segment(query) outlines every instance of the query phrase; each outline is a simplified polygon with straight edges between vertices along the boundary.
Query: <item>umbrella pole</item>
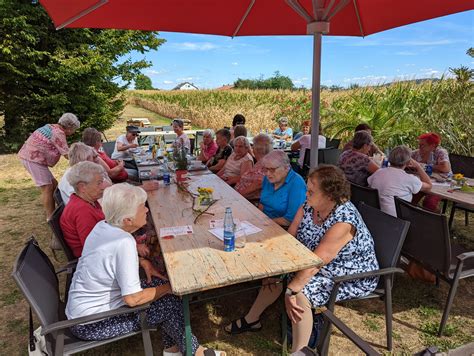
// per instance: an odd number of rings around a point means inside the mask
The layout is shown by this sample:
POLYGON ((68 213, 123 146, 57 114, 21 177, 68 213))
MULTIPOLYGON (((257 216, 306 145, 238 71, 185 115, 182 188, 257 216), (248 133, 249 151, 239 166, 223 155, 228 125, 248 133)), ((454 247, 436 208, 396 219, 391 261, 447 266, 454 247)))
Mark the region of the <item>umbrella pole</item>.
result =
POLYGON ((322 32, 313 32, 313 63, 312 86, 312 112, 311 145, 310 168, 315 168, 318 164, 318 141, 319 133, 320 111, 320 92, 321 70, 322 32))

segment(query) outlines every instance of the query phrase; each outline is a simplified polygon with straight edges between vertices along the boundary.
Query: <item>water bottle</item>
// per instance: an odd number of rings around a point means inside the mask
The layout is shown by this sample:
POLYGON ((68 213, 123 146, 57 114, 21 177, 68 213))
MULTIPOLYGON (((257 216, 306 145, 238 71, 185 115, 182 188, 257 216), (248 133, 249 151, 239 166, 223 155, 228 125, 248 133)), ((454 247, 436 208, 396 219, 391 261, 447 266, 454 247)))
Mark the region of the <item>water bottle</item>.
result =
POLYGON ((431 176, 433 172, 434 156, 433 152, 431 152, 429 156, 429 158, 426 165, 425 170, 428 176, 431 176))
POLYGON ((227 207, 225 212, 224 223, 224 251, 229 252, 234 251, 235 247, 235 239, 234 224, 232 215, 232 211, 230 207, 227 207))
POLYGON ((381 167, 383 168, 387 168, 389 164, 389 162, 387 158, 386 159, 386 155, 383 159, 381 167))
POLYGON ((168 167, 168 163, 166 158, 164 158, 163 169, 163 179, 164 185, 170 185, 171 181, 170 177, 170 173, 168 167))

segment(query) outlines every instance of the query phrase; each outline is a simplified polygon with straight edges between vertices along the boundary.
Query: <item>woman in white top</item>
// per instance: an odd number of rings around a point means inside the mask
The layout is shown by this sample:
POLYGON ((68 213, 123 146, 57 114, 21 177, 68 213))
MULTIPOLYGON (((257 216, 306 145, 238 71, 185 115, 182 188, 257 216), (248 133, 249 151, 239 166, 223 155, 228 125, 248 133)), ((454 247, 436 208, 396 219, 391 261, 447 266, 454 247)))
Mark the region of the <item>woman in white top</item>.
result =
POLYGON ((390 167, 380 169, 367 178, 370 187, 378 190, 380 205, 382 211, 393 216, 397 216, 394 201, 395 196, 410 202, 412 201, 413 195, 421 191, 426 192, 430 190, 432 185, 429 177, 419 163, 411 158, 412 151, 407 146, 396 146, 390 153, 389 158, 390 167), (415 171, 415 175, 406 173, 403 169, 408 168, 415 171))
POLYGON ((250 144, 247 138, 242 136, 234 138, 234 150, 227 160, 224 166, 221 170, 217 172, 217 175, 224 180, 230 185, 234 185, 238 183, 242 175, 243 175, 253 167, 253 159, 250 153, 250 144))
MULTIPOLYGON (((66 316, 71 319, 116 309, 127 305, 132 307, 151 302, 146 314, 148 324, 153 327, 160 327, 163 335, 164 355, 180 355, 185 352, 185 335, 184 318, 181 300, 172 294, 170 284, 153 267, 150 262, 138 257, 136 243, 132 234, 146 224, 146 214, 148 210, 145 205, 147 194, 141 188, 124 183, 120 183, 108 188, 104 191, 102 203, 105 220, 98 222, 87 238, 72 281, 66 308, 66 316), (139 264, 145 269, 148 278, 139 280, 139 264)), ((129 313, 103 319, 94 323, 78 325, 71 328, 71 332, 78 338, 86 340, 102 340, 126 334, 140 329, 140 317, 138 313, 129 313)), ((206 350, 200 346, 196 338, 192 335, 192 347, 193 355, 216 355, 226 355, 222 351, 206 350)))
POLYGON ((176 149, 180 149, 178 148, 184 147, 187 151, 189 154, 191 148, 190 141, 188 137, 184 132, 184 124, 183 120, 179 119, 174 119, 172 123, 173 131, 176 133, 177 137, 175 140, 173 144, 173 148, 176 149))
MULTIPOLYGON (((304 157, 307 148, 311 148, 311 120, 305 120, 302 124, 302 133, 304 134, 291 144, 291 151, 299 151, 299 156, 298 163, 301 168, 303 167, 304 157)), ((322 136, 322 128, 319 124, 318 148, 326 148, 326 137, 322 136)))
POLYGON ((114 160, 121 159, 125 161, 133 161, 132 149, 133 150, 139 147, 138 141, 137 137, 140 132, 137 126, 126 126, 126 133, 119 136, 116 140, 114 151, 111 157, 114 160))

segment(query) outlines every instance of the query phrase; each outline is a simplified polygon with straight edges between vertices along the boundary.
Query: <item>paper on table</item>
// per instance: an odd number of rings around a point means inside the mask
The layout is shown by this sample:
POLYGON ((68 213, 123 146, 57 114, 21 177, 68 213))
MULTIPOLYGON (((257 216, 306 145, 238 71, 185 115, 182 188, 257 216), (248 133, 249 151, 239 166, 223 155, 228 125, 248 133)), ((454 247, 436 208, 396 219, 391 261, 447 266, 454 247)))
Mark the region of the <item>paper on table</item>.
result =
POLYGON ((432 181, 432 185, 435 186, 439 186, 450 187, 451 183, 449 182, 440 182, 432 181))
POLYGON ((180 226, 170 227, 160 228, 160 237, 170 235, 178 236, 181 235, 189 235, 193 234, 193 229, 191 225, 188 225, 184 226, 180 226))
MULTIPOLYGON (((252 224, 247 221, 244 221, 237 227, 236 232, 236 237, 239 237, 245 234, 246 236, 257 233, 263 230, 261 230, 261 229, 252 224)), ((217 228, 207 230, 210 232, 219 239, 223 241, 224 239, 224 230, 221 226, 217 228)))
MULTIPOLYGON (((224 219, 212 219, 214 220, 210 220, 210 228, 212 229, 219 228, 223 228, 223 225, 224 219)), ((234 219, 234 224, 238 225, 239 223, 240 225, 240 220, 238 219, 234 219)))

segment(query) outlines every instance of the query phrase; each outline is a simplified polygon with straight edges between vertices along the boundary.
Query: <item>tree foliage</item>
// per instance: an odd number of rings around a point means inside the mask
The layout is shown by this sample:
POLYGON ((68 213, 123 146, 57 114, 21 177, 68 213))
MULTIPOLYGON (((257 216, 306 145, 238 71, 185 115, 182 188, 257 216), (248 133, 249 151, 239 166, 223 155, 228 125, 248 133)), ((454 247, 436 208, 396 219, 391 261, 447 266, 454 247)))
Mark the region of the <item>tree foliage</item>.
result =
POLYGON ((134 61, 128 54, 132 51, 144 53, 152 49, 156 49, 165 41, 158 38, 156 32, 85 29, 65 29, 56 31, 52 22, 41 6, 33 6, 30 0, 1 0, 0 5, 0 117, 4 116, 4 125, 0 135, 0 150, 17 150, 29 133, 38 127, 49 122, 56 122, 63 112, 74 112, 82 122, 82 127, 93 126, 99 130, 103 130, 111 126, 123 108, 124 104, 123 91, 149 63, 144 60, 134 61))
POLYGON ((288 76, 283 76, 277 70, 272 77, 265 79, 262 77, 258 79, 244 79, 238 78, 238 80, 234 82, 234 88, 239 89, 294 89, 294 85, 292 81, 288 76))
POLYGON ((147 76, 143 74, 139 74, 135 79, 135 89, 138 90, 152 90, 155 88, 153 88, 151 79, 147 76))

